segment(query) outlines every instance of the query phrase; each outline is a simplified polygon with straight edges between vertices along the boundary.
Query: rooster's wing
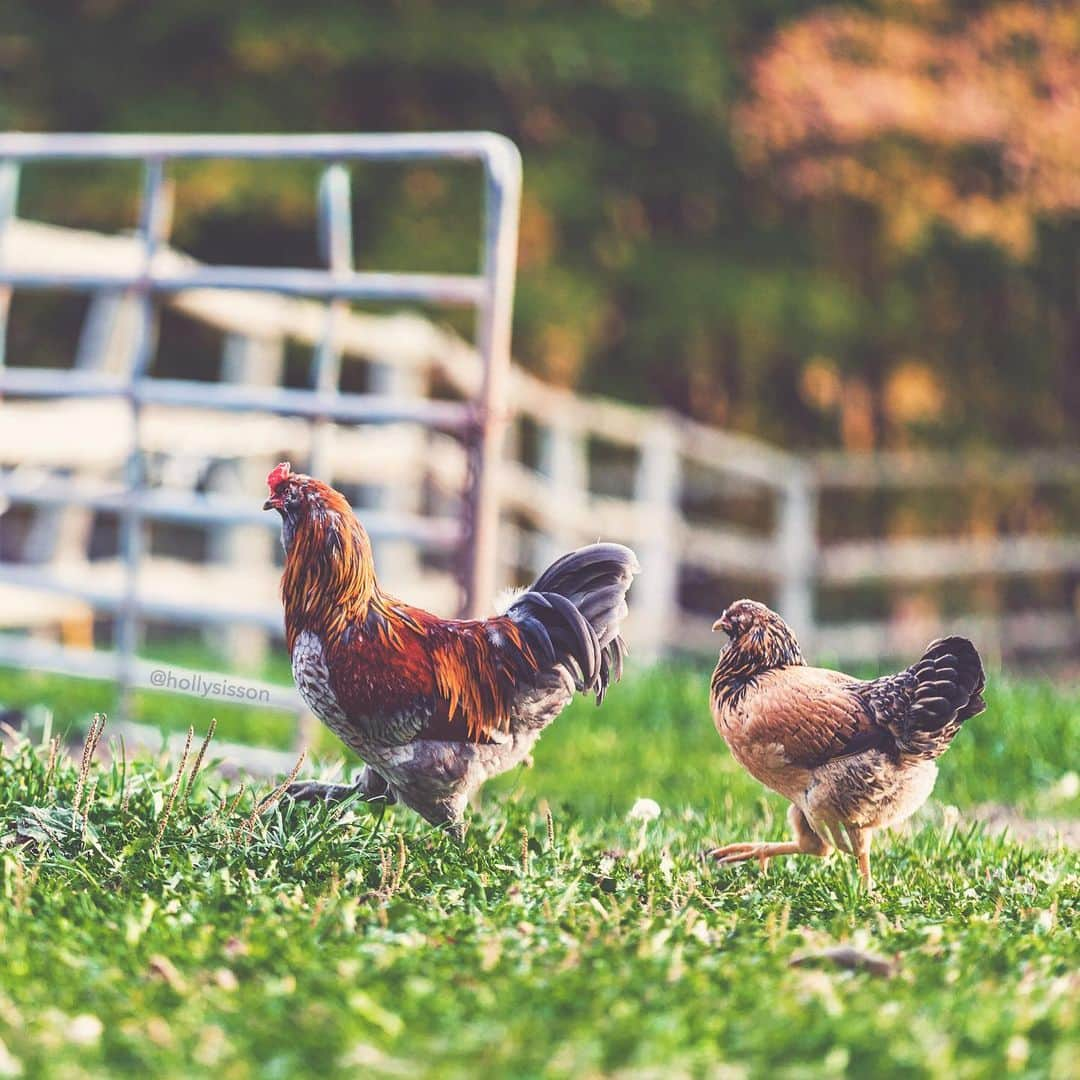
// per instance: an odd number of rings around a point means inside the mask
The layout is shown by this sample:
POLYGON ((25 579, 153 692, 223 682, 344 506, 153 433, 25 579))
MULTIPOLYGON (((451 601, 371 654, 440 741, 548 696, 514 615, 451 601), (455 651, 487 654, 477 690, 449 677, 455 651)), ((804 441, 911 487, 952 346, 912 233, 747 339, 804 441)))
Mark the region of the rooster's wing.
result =
POLYGON ((333 665, 335 689, 347 715, 363 725, 367 737, 398 743, 417 738, 441 741, 482 743, 496 741, 519 723, 534 728, 543 727, 568 704, 575 690, 594 694, 599 704, 609 684, 621 675, 624 647, 618 631, 626 612, 625 594, 638 567, 632 551, 618 544, 598 543, 574 551, 553 563, 529 589, 514 597, 504 614, 481 620, 446 620, 387 597, 369 610, 365 623, 344 637, 333 665))
POLYGON ((331 654, 329 668, 333 694, 344 718, 331 727, 353 748, 363 752, 362 744, 372 742, 383 745, 402 745, 420 736, 439 711, 439 702, 431 660, 417 631, 404 624, 391 628, 390 624, 369 620, 363 628, 348 633, 331 654))

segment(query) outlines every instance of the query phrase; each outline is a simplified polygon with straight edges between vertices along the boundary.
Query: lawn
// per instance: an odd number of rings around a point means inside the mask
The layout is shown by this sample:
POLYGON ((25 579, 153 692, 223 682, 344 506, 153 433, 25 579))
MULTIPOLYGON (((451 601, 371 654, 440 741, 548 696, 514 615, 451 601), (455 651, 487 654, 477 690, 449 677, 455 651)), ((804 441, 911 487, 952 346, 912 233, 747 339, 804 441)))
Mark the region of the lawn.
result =
MULTIPOLYGON (((906 832, 876 845, 874 895, 863 893, 851 860, 777 860, 765 875, 756 865, 712 868, 698 854, 713 841, 783 835, 783 805, 734 767, 708 719, 705 672, 674 669, 632 673, 600 712, 580 702, 539 743, 534 767, 489 784, 463 847, 404 812, 269 804, 252 815, 273 785, 225 783, 213 768, 213 742, 192 785, 193 761, 210 716, 207 704, 174 699, 176 714, 195 722, 196 738, 179 786, 175 761, 94 764, 81 783, 79 765, 24 742, 0 760, 0 1075, 296 1076, 809 1076, 1075 1077, 1080 1056, 1080 944, 1076 930, 1080 858, 1060 845, 1022 846, 969 822, 969 810, 986 801, 1010 804, 1030 815, 1080 816, 1074 771, 1080 761, 1080 692, 996 678, 987 713, 968 724, 944 759, 935 801, 906 832), (842 967, 823 952, 839 945, 885 958, 892 974, 842 967), (662 811, 653 822, 628 819, 638 796, 655 799, 662 811)), ((85 684, 70 684, 79 706, 65 714, 54 680, 45 686, 59 722, 85 722, 85 684)), ((26 699, 26 680, 0 677, 0 703, 26 699)), ((280 718, 267 717, 267 738, 281 741, 280 718)), ((231 722, 258 730, 260 717, 244 714, 231 722)))

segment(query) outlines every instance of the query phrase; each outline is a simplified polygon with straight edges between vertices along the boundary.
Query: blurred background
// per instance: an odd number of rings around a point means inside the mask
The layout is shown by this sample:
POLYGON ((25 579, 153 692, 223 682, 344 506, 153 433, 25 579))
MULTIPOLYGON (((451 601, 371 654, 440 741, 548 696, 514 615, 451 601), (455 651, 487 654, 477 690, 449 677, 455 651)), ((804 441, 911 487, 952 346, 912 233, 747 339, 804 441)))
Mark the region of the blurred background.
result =
MULTIPOLYGON (((631 635, 641 658, 715 652, 707 625, 737 595, 754 595, 782 608, 818 657, 874 665, 920 646, 944 624, 971 631, 988 652, 1011 664, 1073 671, 1080 634, 1080 22, 1075 4, 918 1, 837 6, 762 0, 575 3, 247 3, 40 0, 11 6, 0 37, 0 129, 44 132, 399 132, 493 130, 514 139, 525 161, 513 337, 512 422, 501 489, 500 580, 521 582, 557 550, 604 535, 640 547, 644 564, 631 635)), ((283 679, 273 532, 256 525, 209 527, 148 522, 142 652, 283 679), (230 617, 200 620, 200 604, 230 617)), ((168 245, 202 264, 321 267, 316 165, 218 160, 170 169, 168 245)), ((121 591, 116 513, 23 502, 11 483, 0 523, 0 632, 108 650, 116 637, 108 606, 71 600, 62 583, 94 576, 104 593, 121 591)), ((476 272, 484 195, 475 165, 351 166, 351 232, 358 269, 476 272)), ((318 314, 293 302, 240 308, 181 294, 156 308, 153 377, 310 386, 318 314)), ((133 164, 30 165, 21 168, 2 236, 5 265, 106 265, 139 219, 140 173, 133 164)), ((478 379, 471 316, 445 308, 365 304, 348 310, 340 388, 439 398, 466 397, 478 379)), ((307 465, 310 426, 268 416, 225 419, 163 408, 146 420, 147 473, 154 485, 262 500, 265 471, 282 455, 307 465)), ((371 429, 335 426, 330 474, 359 507, 446 522, 459 517, 465 459, 453 439, 406 425, 371 429)), ((125 423, 116 403, 8 398, 0 406, 0 465, 28 491, 52 479, 121 481, 125 423)), ((130 302, 124 295, 16 290, 8 299, 7 365, 121 371, 131 351, 130 302)), ((391 589, 450 614, 458 601, 455 560, 397 529, 378 539, 381 573, 391 589)), ((9 672, 6 698, 29 694, 9 672)))

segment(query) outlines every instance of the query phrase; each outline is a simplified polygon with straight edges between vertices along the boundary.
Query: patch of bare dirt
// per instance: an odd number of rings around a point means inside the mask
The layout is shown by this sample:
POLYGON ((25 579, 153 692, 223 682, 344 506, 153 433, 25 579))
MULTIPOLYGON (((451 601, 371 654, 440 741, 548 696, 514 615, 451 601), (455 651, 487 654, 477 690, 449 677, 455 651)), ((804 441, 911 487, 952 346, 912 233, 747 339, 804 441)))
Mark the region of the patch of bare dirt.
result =
POLYGON ((975 807, 963 815, 984 824, 991 834, 1006 832, 1017 841, 1056 845, 1060 843, 1072 848, 1080 848, 1080 819, 1070 818, 1033 818, 1025 816, 1012 807, 1003 804, 985 803, 975 807))

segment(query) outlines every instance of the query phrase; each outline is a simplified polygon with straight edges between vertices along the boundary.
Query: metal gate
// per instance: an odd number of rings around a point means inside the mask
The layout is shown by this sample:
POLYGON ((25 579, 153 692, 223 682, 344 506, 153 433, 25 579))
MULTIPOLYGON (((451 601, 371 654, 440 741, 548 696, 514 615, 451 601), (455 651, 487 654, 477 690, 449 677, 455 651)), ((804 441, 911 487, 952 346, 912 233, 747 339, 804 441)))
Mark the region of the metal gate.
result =
MULTIPOLYGON (((319 422, 383 423, 406 420, 457 434, 467 446, 469 459, 465 523, 460 535, 466 613, 481 613, 494 592, 496 534, 498 525, 497 466, 504 424, 521 184, 520 157, 513 142, 492 133, 195 136, 0 134, 0 394, 34 398, 119 398, 129 403, 130 449, 122 494, 101 494, 58 480, 45 492, 24 490, 0 476, 0 495, 40 505, 71 505, 118 512, 126 587, 115 609, 117 631, 115 653, 71 649, 0 635, 0 663, 115 680, 122 690, 151 687, 151 665, 135 656, 141 617, 139 576, 144 520, 155 519, 210 525, 250 520, 250 513, 195 494, 163 497, 146 486, 139 413, 147 405, 197 406, 204 409, 300 416, 319 422), (319 216, 327 270, 199 265, 186 269, 155 259, 164 244, 166 176, 171 162, 196 159, 309 160, 325 163, 319 187, 319 216), (315 355, 313 389, 307 390, 151 378, 148 373, 154 350, 154 297, 196 289, 261 291, 327 301, 323 336, 315 355), (481 273, 474 275, 359 272, 353 267, 349 163, 434 161, 479 161, 484 169, 485 207, 481 273), (141 161, 143 184, 139 225, 140 264, 132 273, 26 272, 3 264, 2 243, 5 225, 15 216, 20 165, 32 161, 141 161), (427 302, 475 308, 477 347, 483 362, 483 381, 474 400, 458 402, 339 392, 340 355, 335 345, 335 321, 350 300, 427 302), (124 292, 137 299, 138 325, 130 370, 125 376, 5 366, 4 347, 12 289, 124 292)), ((100 608, 104 598, 93 584, 58 584, 16 567, 4 569, 4 580, 67 592, 100 608)), ((290 689, 267 687, 266 702, 293 708, 299 701, 290 689)))

